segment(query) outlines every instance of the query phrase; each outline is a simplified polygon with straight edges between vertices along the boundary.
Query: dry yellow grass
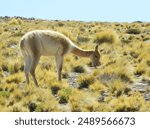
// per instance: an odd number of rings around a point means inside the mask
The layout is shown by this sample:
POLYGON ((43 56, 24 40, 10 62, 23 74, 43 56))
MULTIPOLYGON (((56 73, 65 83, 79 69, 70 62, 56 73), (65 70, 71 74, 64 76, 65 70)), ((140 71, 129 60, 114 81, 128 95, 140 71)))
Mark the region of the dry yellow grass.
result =
MULTIPOLYGON (((144 93, 132 91, 133 85, 137 82, 150 82, 150 61, 149 57, 150 53, 150 44, 145 42, 150 39, 148 32, 150 25, 149 23, 114 23, 88 22, 90 23, 73 21, 48 21, 40 20, 18 19, 14 18, 6 19, 1 18, 0 23, 1 24, 0 29, 0 111, 22 111, 26 112, 33 111, 65 111, 60 108, 61 104, 65 104, 69 107, 64 110, 67 111, 150 111, 150 99, 145 101, 144 93), (100 44, 99 49, 101 57, 101 65, 96 69, 92 69, 89 59, 78 57, 72 54, 66 55, 64 59, 63 74, 63 80, 61 83, 57 81, 57 77, 55 59, 54 57, 42 57, 36 70, 36 74, 40 85, 37 89, 34 85, 30 75, 31 85, 26 85, 23 69, 23 59, 19 50, 19 41, 22 35, 27 32, 36 29, 52 29, 61 32, 67 36, 81 48, 91 50, 95 48, 96 43, 100 44), (77 72, 78 76, 74 78, 68 75, 73 72, 77 72), (76 84, 72 88, 70 85, 71 81, 76 84)), ((145 94, 149 93, 149 90, 147 86, 145 94)))

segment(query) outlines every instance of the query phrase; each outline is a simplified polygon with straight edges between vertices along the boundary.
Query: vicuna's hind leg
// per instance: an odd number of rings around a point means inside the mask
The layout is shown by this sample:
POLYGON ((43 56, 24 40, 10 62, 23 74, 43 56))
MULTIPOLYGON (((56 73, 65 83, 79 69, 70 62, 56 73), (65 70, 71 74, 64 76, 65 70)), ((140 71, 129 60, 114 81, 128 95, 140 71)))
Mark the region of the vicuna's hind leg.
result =
POLYGON ((56 60, 57 70, 58 76, 58 80, 61 81, 61 74, 63 62, 63 56, 56 56, 56 60))
POLYGON ((39 56, 35 56, 37 57, 33 57, 32 60, 31 67, 30 68, 30 72, 32 76, 34 82, 36 86, 38 86, 38 82, 37 82, 35 74, 35 70, 40 58, 39 56))
POLYGON ((29 74, 32 61, 31 57, 29 56, 25 56, 24 59, 25 57, 24 70, 27 83, 28 85, 29 83, 29 74))

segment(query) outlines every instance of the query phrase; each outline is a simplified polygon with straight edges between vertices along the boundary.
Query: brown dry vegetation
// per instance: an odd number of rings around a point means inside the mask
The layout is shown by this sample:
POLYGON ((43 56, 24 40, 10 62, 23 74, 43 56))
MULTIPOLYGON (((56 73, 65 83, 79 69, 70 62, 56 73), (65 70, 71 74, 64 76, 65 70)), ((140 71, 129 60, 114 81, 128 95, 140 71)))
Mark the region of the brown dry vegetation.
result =
POLYGON ((150 36, 150 23, 140 23, 136 22, 132 23, 116 23, 94 22, 61 21, 50 21, 34 19, 10 18, 0 18, 0 111, 35 111, 39 112, 44 111, 44 112, 48 111, 150 111, 150 36), (61 83, 57 81, 57 77, 55 61, 53 57, 42 57, 36 71, 38 81, 40 86, 38 88, 34 86, 32 79, 30 85, 26 85, 23 69, 23 59, 19 50, 18 44, 21 37, 23 35, 27 32, 36 29, 43 29, 55 30, 61 32, 70 38, 77 45, 84 49, 94 49, 96 44, 100 44, 99 49, 101 56, 101 65, 96 69, 92 68, 89 59, 78 57, 72 54, 66 55, 65 57, 63 69, 63 80, 61 83))

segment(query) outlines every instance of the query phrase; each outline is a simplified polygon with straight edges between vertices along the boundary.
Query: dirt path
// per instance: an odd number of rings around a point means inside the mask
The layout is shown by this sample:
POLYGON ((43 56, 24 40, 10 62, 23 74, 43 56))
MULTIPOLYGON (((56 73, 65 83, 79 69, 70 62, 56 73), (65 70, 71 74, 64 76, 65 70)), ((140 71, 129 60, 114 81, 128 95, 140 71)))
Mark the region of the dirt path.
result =
POLYGON ((68 83, 70 87, 76 87, 78 85, 77 80, 78 76, 82 74, 81 73, 71 72, 70 74, 69 72, 68 83))

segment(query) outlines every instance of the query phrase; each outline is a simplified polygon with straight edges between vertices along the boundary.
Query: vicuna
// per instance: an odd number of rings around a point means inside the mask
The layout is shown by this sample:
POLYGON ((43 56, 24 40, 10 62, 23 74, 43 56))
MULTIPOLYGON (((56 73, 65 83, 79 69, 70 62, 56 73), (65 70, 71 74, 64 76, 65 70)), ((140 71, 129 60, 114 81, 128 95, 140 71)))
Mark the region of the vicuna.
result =
POLYGON ((29 72, 32 76, 35 84, 36 85, 38 86, 38 82, 37 82, 35 74, 35 70, 41 56, 48 56, 52 55, 55 56, 57 68, 58 76, 58 80, 61 81, 61 74, 63 62, 63 59, 64 55, 68 53, 72 53, 78 56, 85 57, 89 57, 91 60, 94 67, 98 66, 99 64, 100 55, 98 49, 98 45, 94 48, 96 49, 92 51, 84 50, 75 45, 69 38, 62 34, 58 32, 47 30, 37 30, 26 33, 21 39, 20 42, 20 47, 22 54, 24 57, 24 70, 26 78, 27 83, 29 84, 29 72))

